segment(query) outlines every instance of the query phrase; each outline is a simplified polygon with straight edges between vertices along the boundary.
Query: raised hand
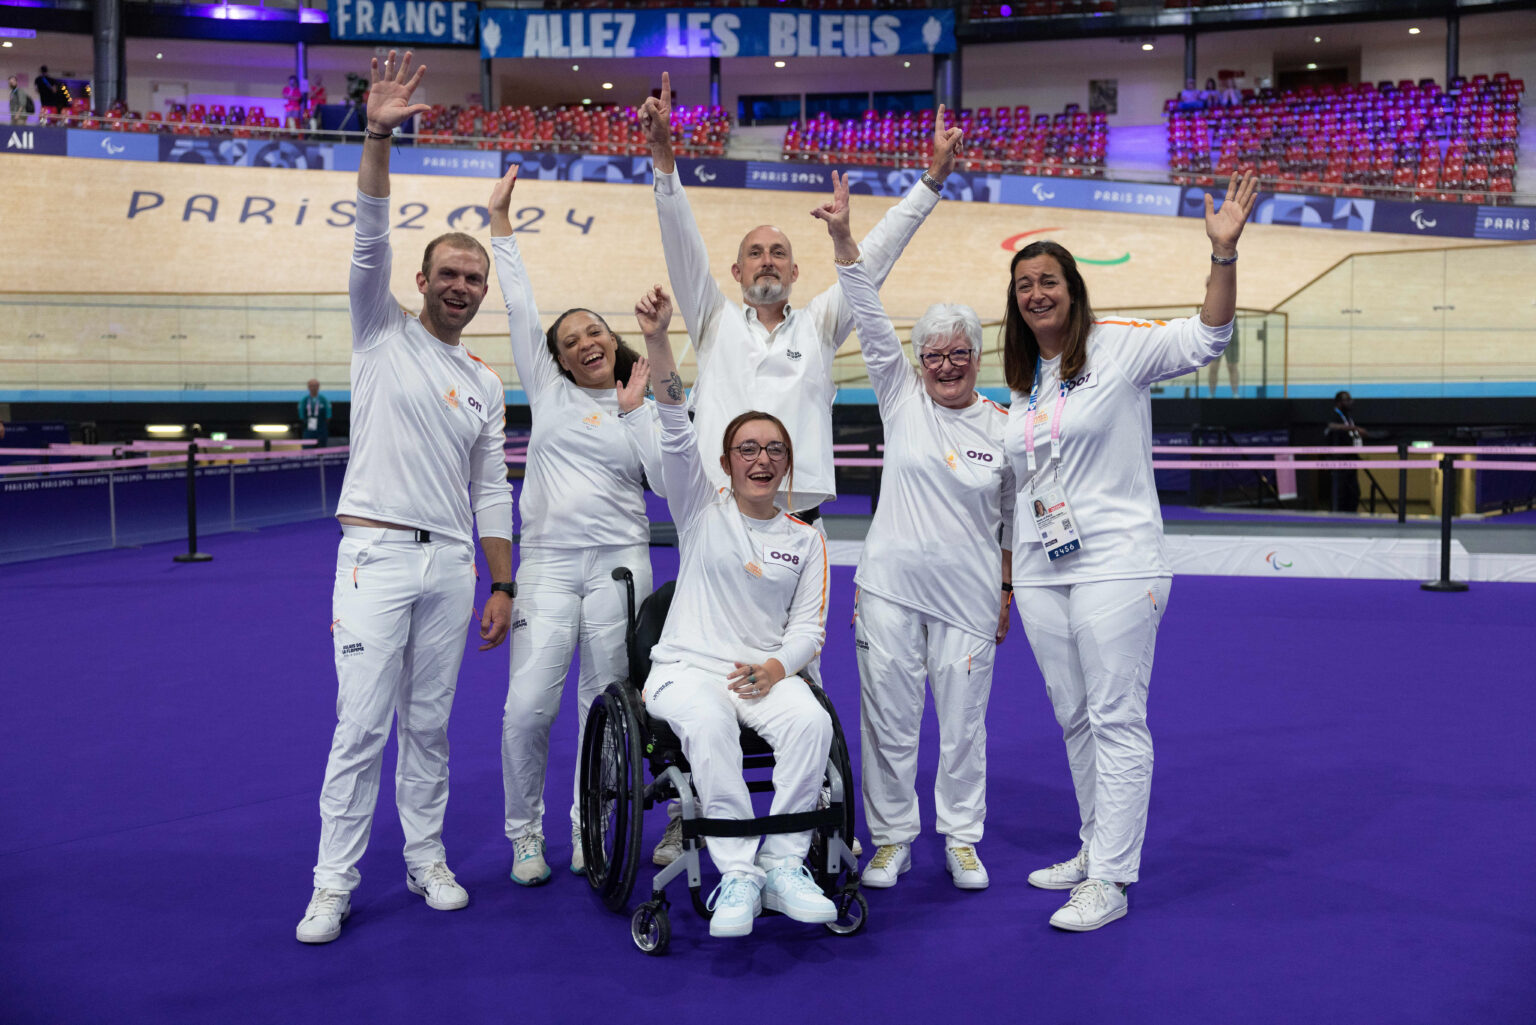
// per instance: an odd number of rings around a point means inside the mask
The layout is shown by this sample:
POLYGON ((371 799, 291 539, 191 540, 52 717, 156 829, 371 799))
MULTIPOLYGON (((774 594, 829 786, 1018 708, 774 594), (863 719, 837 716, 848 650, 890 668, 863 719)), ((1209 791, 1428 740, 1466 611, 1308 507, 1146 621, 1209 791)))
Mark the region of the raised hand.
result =
POLYGON ((643 334, 648 341, 659 335, 664 336, 670 323, 673 311, 672 300, 662 286, 658 284, 640 298, 635 305, 634 312, 643 334))
POLYGON ((640 355, 632 366, 628 380, 617 384, 616 389, 619 408, 624 413, 632 412, 642 406, 649 383, 649 359, 640 355))
POLYGON ((670 125, 671 105, 670 77, 668 72, 663 72, 661 89, 659 98, 652 96, 645 99, 638 112, 640 125, 649 145, 653 147, 663 146, 670 147, 672 138, 670 125))
POLYGON ((410 104, 410 97, 419 85, 426 69, 424 64, 411 73, 412 52, 408 51, 397 61, 396 52, 391 49, 381 69, 378 57, 372 59, 370 69, 370 87, 367 104, 367 128, 376 133, 391 132, 416 114, 428 112, 431 108, 425 104, 410 104))
POLYGON ((509 213, 511 197, 514 189, 520 168, 519 164, 513 164, 493 188, 487 207, 489 212, 491 233, 494 238, 513 234, 509 213))
POLYGON ((834 240, 851 239, 849 192, 846 173, 839 174, 835 169, 832 173, 833 193, 831 199, 811 211, 812 216, 822 220, 826 223, 829 234, 834 240))
POLYGON ((1258 177, 1252 171, 1244 171, 1230 178, 1221 208, 1217 210, 1210 192, 1205 193, 1205 228, 1216 255, 1226 257, 1235 254, 1237 242, 1254 207, 1258 184, 1258 177))
POLYGON ((942 183, 954 169, 955 163, 962 149, 963 130, 958 127, 946 127, 946 107, 940 103, 936 114, 933 140, 934 150, 928 173, 942 183))

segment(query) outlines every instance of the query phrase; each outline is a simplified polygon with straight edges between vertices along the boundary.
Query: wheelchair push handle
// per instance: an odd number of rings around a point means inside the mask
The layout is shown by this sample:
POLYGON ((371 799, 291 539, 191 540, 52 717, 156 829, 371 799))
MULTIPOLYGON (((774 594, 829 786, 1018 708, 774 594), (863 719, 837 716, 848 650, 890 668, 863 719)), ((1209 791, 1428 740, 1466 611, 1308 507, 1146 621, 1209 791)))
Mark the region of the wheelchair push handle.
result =
POLYGON ((632 651, 635 639, 637 627, 637 617, 633 573, 629 568, 621 566, 611 571, 611 578, 624 583, 626 592, 627 608, 626 631, 626 652, 632 651))

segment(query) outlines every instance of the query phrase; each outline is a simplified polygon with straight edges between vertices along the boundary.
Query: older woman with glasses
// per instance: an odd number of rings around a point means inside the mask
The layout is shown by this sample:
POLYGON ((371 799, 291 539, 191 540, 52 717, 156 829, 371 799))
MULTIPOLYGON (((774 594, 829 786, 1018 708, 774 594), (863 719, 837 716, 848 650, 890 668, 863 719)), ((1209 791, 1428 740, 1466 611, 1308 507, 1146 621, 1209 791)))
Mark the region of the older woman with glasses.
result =
POLYGON ((885 461, 879 501, 857 569, 856 647, 861 680, 862 771, 866 820, 877 848, 862 877, 866 886, 891 887, 911 865, 911 845, 919 832, 918 798, 914 786, 925 677, 932 689, 942 739, 935 794, 937 830, 945 836, 946 866, 957 888, 984 889, 990 880, 977 852, 986 814, 986 718, 996 646, 1007 634, 1014 480, 1003 446, 1008 414, 975 391, 982 336, 979 318, 969 307, 942 303, 930 307, 911 331, 921 371, 909 365, 850 230, 847 179, 834 172, 834 198, 814 213, 829 227, 842 291, 851 307, 884 427, 885 461))

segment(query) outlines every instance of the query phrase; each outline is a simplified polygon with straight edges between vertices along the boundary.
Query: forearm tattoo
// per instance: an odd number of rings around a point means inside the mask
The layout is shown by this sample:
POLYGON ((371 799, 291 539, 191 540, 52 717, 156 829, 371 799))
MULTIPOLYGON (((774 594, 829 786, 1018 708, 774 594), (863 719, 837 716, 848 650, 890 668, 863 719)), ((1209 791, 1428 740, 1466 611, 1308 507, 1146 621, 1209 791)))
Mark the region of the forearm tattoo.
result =
POLYGON ((681 401, 684 393, 683 385, 679 375, 675 370, 671 372, 666 380, 666 391, 669 399, 675 402, 681 401))

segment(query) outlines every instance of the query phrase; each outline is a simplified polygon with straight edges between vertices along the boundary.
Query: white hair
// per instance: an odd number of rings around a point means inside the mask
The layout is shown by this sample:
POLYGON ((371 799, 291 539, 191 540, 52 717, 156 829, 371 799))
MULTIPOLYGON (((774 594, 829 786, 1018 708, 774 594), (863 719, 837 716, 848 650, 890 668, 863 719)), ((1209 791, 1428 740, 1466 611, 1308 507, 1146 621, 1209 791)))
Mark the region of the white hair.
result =
POLYGON ((920 356, 923 350, 930 345, 943 344, 956 337, 963 337, 970 345, 973 351, 972 362, 980 358, 982 343, 982 327, 977 313, 968 305, 948 303, 938 303, 930 306, 914 325, 911 331, 911 340, 914 354, 920 356))

